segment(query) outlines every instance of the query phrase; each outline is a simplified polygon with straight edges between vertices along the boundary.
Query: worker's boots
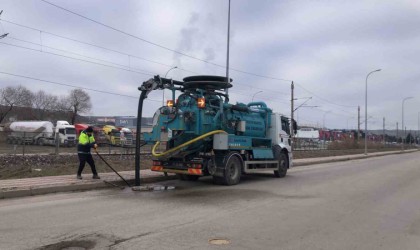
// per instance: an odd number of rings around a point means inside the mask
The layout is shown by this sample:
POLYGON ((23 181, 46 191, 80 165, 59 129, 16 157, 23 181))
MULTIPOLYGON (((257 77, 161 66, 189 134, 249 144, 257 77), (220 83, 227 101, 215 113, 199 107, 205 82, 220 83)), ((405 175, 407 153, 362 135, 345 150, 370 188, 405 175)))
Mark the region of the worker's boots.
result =
POLYGON ((77 179, 81 180, 82 178, 82 176, 81 175, 77 175, 77 179))
POLYGON ((93 175, 92 179, 99 179, 101 178, 97 175, 93 175))

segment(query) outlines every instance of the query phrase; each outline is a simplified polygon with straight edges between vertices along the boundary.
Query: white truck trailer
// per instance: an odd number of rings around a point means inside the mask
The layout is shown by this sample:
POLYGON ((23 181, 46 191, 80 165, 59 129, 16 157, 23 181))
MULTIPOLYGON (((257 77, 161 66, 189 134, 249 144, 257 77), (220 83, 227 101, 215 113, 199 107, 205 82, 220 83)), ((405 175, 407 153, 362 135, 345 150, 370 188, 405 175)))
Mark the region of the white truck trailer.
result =
POLYGON ((58 143, 65 146, 75 146, 76 134, 74 125, 70 125, 67 121, 57 121, 57 125, 54 127, 53 123, 46 121, 17 121, 10 124, 7 129, 11 132, 7 138, 7 142, 11 144, 22 144, 45 145, 54 145, 58 143))

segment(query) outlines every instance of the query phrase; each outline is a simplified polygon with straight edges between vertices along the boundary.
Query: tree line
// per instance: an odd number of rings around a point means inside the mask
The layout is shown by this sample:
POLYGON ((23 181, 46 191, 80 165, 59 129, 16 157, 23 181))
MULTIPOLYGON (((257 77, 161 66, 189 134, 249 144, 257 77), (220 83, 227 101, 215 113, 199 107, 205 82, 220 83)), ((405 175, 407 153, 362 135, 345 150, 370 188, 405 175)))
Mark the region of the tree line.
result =
POLYGON ((71 89, 67 95, 60 96, 41 90, 34 92, 21 85, 17 86, 8 86, 0 89, 0 123, 4 122, 15 110, 22 110, 23 107, 31 110, 30 115, 32 120, 43 120, 53 113, 61 114, 61 117, 68 117, 70 123, 74 124, 78 115, 91 111, 92 106, 89 94, 82 89, 71 89))

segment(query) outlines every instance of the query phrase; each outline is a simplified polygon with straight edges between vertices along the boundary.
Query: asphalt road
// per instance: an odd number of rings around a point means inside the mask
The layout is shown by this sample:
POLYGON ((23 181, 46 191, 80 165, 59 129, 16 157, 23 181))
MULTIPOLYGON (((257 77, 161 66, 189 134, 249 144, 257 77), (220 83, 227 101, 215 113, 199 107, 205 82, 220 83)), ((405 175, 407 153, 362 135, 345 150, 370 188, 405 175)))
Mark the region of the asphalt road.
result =
POLYGON ((420 249, 420 152, 396 155, 343 162, 294 168, 284 179, 277 179, 270 176, 245 176, 240 185, 228 187, 211 185, 211 179, 204 179, 194 183, 175 180, 159 184, 175 186, 174 190, 147 192, 135 192, 129 189, 118 189, 40 196, 16 199, 0 200, 0 249, 61 249, 67 247, 81 247, 73 249, 177 249, 420 249), (228 245, 213 245, 208 242, 212 239, 222 239, 216 243, 228 243, 228 245))

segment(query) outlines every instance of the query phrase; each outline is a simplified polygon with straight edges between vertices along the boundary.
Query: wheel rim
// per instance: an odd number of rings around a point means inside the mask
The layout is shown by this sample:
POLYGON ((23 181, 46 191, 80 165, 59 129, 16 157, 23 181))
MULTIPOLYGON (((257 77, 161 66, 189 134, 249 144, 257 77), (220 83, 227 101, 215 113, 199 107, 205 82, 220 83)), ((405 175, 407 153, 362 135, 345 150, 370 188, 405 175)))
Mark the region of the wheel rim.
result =
POLYGON ((237 159, 232 159, 232 163, 231 161, 228 166, 229 172, 229 178, 232 180, 236 179, 239 173, 239 170, 237 164, 238 164, 237 159))
POLYGON ((283 156, 280 158, 279 165, 280 169, 284 169, 286 164, 286 162, 283 156))

